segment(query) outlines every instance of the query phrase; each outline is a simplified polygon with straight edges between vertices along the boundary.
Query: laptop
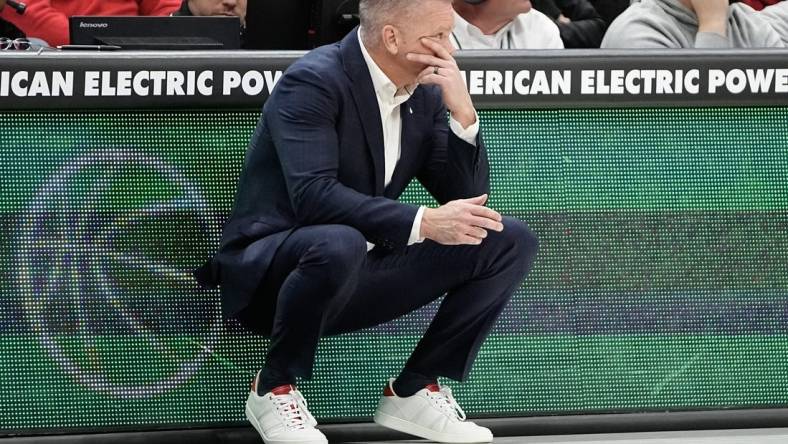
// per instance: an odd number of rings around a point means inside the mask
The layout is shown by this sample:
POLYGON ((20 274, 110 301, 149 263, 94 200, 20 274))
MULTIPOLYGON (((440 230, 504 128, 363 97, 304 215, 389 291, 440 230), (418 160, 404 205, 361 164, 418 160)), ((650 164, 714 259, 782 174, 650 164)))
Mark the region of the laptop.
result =
POLYGON ((215 16, 196 17, 188 16, 73 16, 68 19, 71 45, 111 45, 126 50, 211 50, 216 49, 233 50, 240 49, 241 23, 239 17, 215 16))

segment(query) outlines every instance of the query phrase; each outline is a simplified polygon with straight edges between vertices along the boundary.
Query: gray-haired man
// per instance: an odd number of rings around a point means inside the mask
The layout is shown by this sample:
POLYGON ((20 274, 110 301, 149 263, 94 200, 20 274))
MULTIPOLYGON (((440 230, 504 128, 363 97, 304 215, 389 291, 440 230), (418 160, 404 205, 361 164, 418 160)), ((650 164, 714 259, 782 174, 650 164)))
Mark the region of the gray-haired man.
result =
POLYGON ((438 386, 437 377, 466 381, 482 342, 533 264, 538 242, 526 224, 484 206, 489 192, 489 163, 479 132, 478 117, 448 43, 454 18, 451 0, 360 0, 361 27, 336 44, 316 49, 292 65, 277 83, 250 144, 231 217, 226 224, 218 254, 199 275, 204 284, 220 284, 225 314, 239 318, 245 325, 272 338, 263 367, 254 380, 246 405, 246 416, 268 444, 326 443, 295 384, 298 377, 310 379, 319 338, 370 327, 400 317, 446 294, 434 318, 397 378, 388 382, 374 417, 378 424, 438 442, 491 442, 492 432, 467 420, 447 387, 438 386), (413 178, 417 178, 441 205, 435 208, 417 207, 396 200, 413 178))

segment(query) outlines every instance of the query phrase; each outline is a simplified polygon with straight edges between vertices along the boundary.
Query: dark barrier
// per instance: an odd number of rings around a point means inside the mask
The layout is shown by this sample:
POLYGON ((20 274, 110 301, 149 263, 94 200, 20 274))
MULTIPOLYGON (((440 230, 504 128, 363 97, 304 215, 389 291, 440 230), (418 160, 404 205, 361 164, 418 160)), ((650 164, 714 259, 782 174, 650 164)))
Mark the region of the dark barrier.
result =
MULTIPOLYGON (((467 51, 457 55, 469 88, 479 107, 516 109, 542 107, 705 106, 777 105, 785 103, 788 95, 788 50, 704 52, 688 51, 679 53, 655 50, 638 52, 562 50, 529 52, 467 51)), ((298 52, 199 53, 140 52, 124 54, 100 53, 87 57, 78 53, 3 54, 0 70, 0 109, 43 109, 173 107, 259 107, 268 95, 281 74, 302 53, 298 52)))
MULTIPOLYGON (((468 383, 456 386, 455 394, 471 416, 502 417, 785 407, 788 402, 788 373, 785 368, 788 327, 788 89, 786 52, 589 53, 566 51, 462 56, 460 61, 477 104, 492 166, 491 207, 527 221, 541 238, 542 249, 533 274, 516 295, 482 350, 468 383)), ((220 318, 218 292, 197 289, 188 272, 215 249, 220 228, 229 211, 244 153, 266 94, 295 54, 122 53, 84 57, 68 54, 0 57, 0 229, 0 374, 0 428, 5 434, 238 425, 249 381, 261 362, 266 341, 246 334, 234 321, 220 318)), ((301 384, 313 411, 323 422, 368 421, 386 379, 397 372, 436 310, 434 303, 404 319, 322 342, 314 380, 301 384)), ((425 192, 414 184, 402 199, 431 205, 425 192)))

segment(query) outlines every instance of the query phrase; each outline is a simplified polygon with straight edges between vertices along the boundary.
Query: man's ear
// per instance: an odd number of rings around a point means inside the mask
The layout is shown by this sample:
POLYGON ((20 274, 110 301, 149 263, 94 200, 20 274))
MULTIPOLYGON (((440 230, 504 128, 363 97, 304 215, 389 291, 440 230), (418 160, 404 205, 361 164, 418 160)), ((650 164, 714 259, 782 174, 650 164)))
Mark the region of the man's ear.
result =
POLYGON ((400 37, 399 32, 395 26, 389 25, 385 25, 382 29, 381 34, 382 42, 384 47, 389 54, 393 55, 397 55, 399 51, 399 47, 402 43, 400 37))

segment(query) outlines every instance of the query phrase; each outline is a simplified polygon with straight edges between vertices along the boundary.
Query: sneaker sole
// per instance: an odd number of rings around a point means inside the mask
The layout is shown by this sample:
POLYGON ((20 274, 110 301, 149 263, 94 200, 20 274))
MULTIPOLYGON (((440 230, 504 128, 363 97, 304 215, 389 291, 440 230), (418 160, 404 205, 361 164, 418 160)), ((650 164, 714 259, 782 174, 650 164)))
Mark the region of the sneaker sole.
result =
POLYGON ((435 431, 415 423, 376 411, 373 420, 376 423, 384 427, 429 440, 443 443, 458 444, 485 443, 493 441, 490 439, 474 440, 466 436, 448 434, 435 431))
POLYGON ((247 419, 258 433, 266 444, 328 444, 328 440, 306 440, 308 441, 300 440, 281 440, 271 439, 266 436, 261 427, 258 421, 252 413, 247 404, 245 408, 245 414, 247 419))

